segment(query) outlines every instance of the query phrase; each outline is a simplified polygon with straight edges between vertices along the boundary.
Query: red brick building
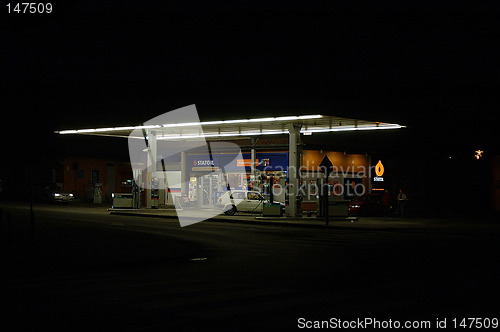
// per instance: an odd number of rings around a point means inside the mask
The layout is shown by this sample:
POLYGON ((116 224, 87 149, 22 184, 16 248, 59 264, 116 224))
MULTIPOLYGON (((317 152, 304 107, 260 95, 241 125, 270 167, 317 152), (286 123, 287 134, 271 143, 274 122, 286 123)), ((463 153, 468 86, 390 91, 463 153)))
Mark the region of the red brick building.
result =
POLYGON ((95 187, 98 186, 102 189, 102 197, 103 201, 110 201, 112 193, 124 193, 131 192, 131 187, 123 183, 133 178, 130 162, 126 162, 114 160, 83 158, 66 158, 63 163, 64 183, 64 191, 74 194, 76 198, 84 200, 93 200, 95 187))

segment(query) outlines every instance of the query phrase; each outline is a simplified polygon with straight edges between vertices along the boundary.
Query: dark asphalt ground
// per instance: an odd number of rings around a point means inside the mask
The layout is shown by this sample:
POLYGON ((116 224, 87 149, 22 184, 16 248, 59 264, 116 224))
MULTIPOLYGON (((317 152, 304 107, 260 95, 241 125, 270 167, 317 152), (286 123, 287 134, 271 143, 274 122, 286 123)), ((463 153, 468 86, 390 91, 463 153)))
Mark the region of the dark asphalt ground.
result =
POLYGON ((224 223, 207 221, 181 229, 177 221, 152 218, 108 215, 104 208, 48 205, 35 207, 36 227, 32 237, 26 206, 3 203, 4 210, 12 213, 10 236, 5 221, 1 224, 1 330, 157 330, 166 331, 189 330, 295 330, 300 316, 310 320, 328 320, 333 317, 344 320, 371 317, 381 320, 429 320, 434 323, 437 318, 500 317, 500 249, 500 225, 481 219, 456 220, 456 227, 438 228, 423 227, 410 229, 325 229, 224 223))

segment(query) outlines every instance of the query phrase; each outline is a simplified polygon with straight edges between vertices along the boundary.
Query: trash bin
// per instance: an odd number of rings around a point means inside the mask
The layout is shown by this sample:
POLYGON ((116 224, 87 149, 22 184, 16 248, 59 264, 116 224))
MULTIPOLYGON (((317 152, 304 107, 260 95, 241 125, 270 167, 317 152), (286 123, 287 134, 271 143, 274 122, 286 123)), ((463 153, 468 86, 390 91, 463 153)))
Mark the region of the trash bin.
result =
POLYGON ((113 200, 113 204, 112 207, 115 208, 132 208, 133 206, 133 194, 131 193, 113 193, 112 196, 113 200))
POLYGON ((277 216, 281 217, 283 214, 282 207, 281 209, 281 204, 277 203, 264 203, 263 208, 263 216, 267 217, 268 216, 277 216))

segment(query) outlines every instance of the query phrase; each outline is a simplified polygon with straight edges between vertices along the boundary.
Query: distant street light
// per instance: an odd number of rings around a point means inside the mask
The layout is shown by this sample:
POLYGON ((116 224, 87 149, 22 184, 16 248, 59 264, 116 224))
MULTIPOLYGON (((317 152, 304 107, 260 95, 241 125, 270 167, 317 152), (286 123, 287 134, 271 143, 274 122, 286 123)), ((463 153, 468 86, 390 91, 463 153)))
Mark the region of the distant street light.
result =
POLYGON ((476 155, 475 153, 475 158, 478 160, 481 158, 484 151, 480 150, 475 151, 476 155))

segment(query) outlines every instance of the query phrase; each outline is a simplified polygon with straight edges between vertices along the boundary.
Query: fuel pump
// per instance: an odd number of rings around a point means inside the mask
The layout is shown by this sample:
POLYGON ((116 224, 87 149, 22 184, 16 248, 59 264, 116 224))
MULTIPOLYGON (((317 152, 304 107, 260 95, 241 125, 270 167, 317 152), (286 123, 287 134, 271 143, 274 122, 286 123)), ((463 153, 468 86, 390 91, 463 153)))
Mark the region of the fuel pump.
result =
POLYGON ((136 183, 134 179, 132 182, 132 208, 134 208, 138 209, 140 204, 140 191, 139 187, 136 183))
POLYGON ((158 208, 159 202, 159 179, 155 177, 152 177, 151 180, 151 188, 150 193, 151 197, 151 208, 155 208, 154 209, 158 208))

